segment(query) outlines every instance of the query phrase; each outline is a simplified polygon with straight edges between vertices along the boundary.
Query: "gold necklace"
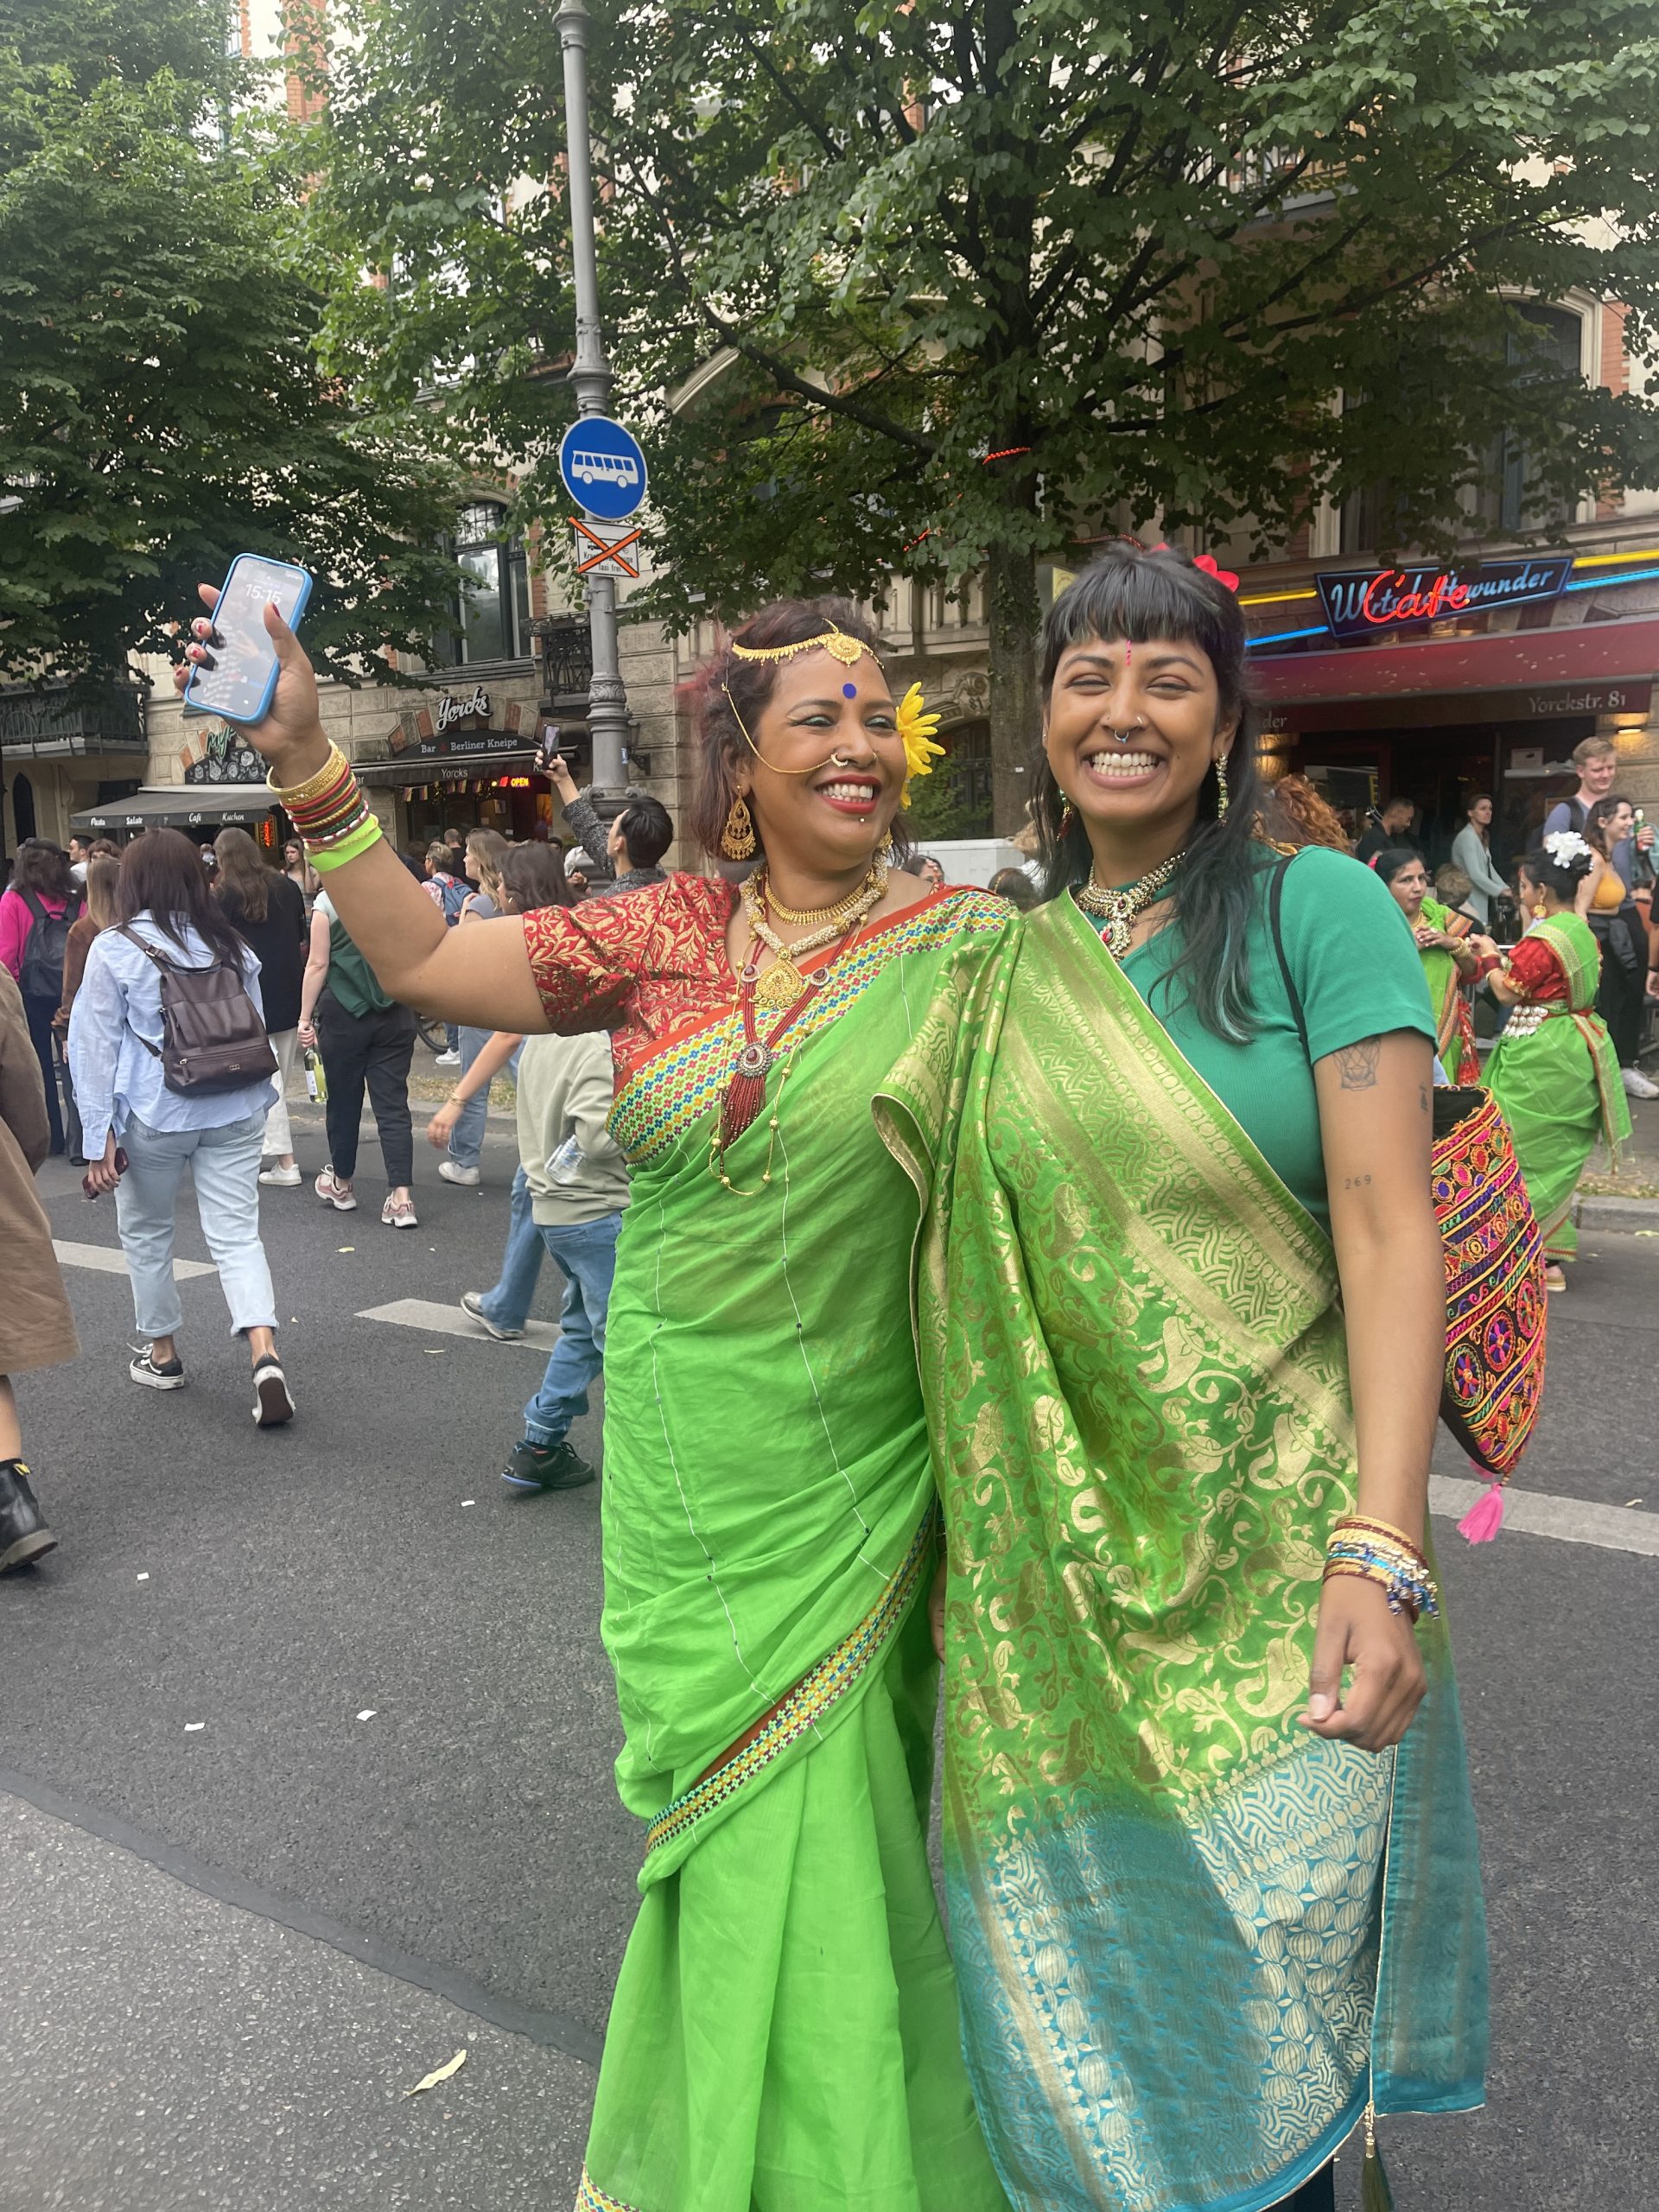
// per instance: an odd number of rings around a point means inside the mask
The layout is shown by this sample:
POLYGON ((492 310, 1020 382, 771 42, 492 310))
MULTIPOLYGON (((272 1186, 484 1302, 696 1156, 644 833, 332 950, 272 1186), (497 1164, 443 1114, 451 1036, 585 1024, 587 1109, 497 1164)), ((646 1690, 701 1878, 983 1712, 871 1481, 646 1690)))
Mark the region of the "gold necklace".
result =
POLYGON ((771 1012, 782 1012, 795 1003, 808 986, 798 963, 800 956, 822 949, 862 923, 886 893, 888 869, 879 857, 858 890, 830 912, 836 917, 789 945, 776 933, 766 917, 771 899, 763 867, 742 884, 741 894, 753 937, 773 953, 773 963, 759 976, 753 986, 755 1005, 771 1012))
POLYGON ((1132 948, 1134 923, 1155 901, 1179 869, 1184 853, 1178 853, 1129 886, 1119 888, 1098 885, 1091 874, 1089 883, 1073 887, 1073 898, 1081 910, 1103 920, 1102 938, 1111 956, 1121 963, 1132 948))
POLYGON ((838 925, 854 914, 866 890, 876 878, 876 866, 874 862, 858 887, 843 899, 827 907, 794 909, 785 905, 779 897, 764 867, 754 873, 762 878, 761 891, 766 908, 781 922, 789 925, 838 925))

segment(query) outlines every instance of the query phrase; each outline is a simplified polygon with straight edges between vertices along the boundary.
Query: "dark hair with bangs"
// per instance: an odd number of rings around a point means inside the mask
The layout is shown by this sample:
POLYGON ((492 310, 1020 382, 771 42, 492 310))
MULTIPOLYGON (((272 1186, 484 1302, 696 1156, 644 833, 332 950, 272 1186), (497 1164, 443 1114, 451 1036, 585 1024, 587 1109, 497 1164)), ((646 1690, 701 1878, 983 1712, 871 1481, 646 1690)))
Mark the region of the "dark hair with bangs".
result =
MULTIPOLYGON (((696 785, 685 823, 690 834, 708 855, 719 857, 721 836, 738 791, 737 771, 741 764, 753 758, 742 731, 753 733, 760 715, 772 696, 782 662, 740 660, 726 644, 720 647, 682 690, 681 696, 691 710, 699 745, 696 785)), ((880 641, 873 625, 845 600, 791 600, 771 602, 732 633, 732 641, 747 647, 775 647, 819 637, 835 626, 875 653, 880 641)), ((891 824, 894 861, 902 867, 912 848, 902 811, 891 824)), ((758 859, 765 855, 759 816, 754 817, 758 859)))
MULTIPOLYGON (((1183 553, 1165 546, 1151 551, 1128 539, 1110 543, 1052 604, 1041 639, 1041 686, 1046 703, 1064 653, 1090 641, 1141 645, 1167 639, 1195 645, 1209 658, 1217 683, 1219 719, 1237 724, 1225 759, 1230 808, 1220 814, 1218 779, 1212 766, 1199 787, 1196 824, 1171 894, 1181 946, 1161 985, 1171 999, 1178 984, 1204 1027, 1227 1042, 1246 1043, 1255 1029, 1247 938, 1256 903, 1255 878, 1274 861, 1255 833, 1262 792, 1256 762, 1256 720, 1249 688, 1244 624, 1233 592, 1183 553)), ((1033 810, 1048 899, 1065 894, 1090 878, 1093 855, 1083 821, 1065 818, 1067 802, 1044 754, 1038 767, 1033 810)))

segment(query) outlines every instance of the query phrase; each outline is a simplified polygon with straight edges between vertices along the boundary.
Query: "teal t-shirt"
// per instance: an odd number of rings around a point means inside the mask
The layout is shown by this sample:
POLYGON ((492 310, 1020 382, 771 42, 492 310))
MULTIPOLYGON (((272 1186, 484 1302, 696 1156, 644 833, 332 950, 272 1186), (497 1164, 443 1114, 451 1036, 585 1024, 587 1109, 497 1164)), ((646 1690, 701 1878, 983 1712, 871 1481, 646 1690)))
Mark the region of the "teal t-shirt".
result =
POLYGON ((1307 847, 1289 861, 1281 893, 1281 925, 1287 959, 1301 1001, 1309 1040, 1306 1052, 1272 942, 1268 896, 1274 865, 1262 865, 1247 950, 1256 1030, 1247 1045, 1228 1043, 1201 1026, 1179 982, 1167 990, 1162 982, 1180 942, 1176 927, 1164 929, 1125 959, 1124 972, 1187 1060, 1223 1102, 1293 1193, 1321 1225, 1329 1228, 1329 1214, 1316 1094, 1311 1063, 1367 1037, 1409 1029, 1434 1040, 1435 1027, 1419 949, 1392 894, 1369 868, 1342 853, 1307 847))

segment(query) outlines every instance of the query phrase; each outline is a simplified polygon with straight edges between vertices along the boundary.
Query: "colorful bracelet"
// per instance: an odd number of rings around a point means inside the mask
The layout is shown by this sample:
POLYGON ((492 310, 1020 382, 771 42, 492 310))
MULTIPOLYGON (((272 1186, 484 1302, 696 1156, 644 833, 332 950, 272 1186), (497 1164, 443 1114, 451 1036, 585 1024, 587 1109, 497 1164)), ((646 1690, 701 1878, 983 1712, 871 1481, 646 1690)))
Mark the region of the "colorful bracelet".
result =
POLYGON ((383 833, 378 818, 370 813, 365 820, 340 842, 333 846, 319 849, 312 848, 308 839, 308 855, 311 866, 321 875, 361 856, 382 840, 383 833))
POLYGON ((1406 1612, 1414 1623, 1421 1616, 1434 1617, 1439 1611, 1437 1586, 1420 1556, 1410 1545, 1357 1534, 1346 1536, 1334 1532, 1327 1547, 1324 1580, 1351 1576, 1370 1580, 1382 1589, 1391 1612, 1406 1612))
POLYGON ((350 765, 338 747, 331 742, 327 759, 321 768, 300 784, 290 786, 281 786, 268 771, 266 779, 267 785, 291 816, 296 807, 304 808, 329 788, 340 771, 350 773, 350 765))
POLYGON ((1427 1563, 1427 1556, 1417 1541, 1403 1529, 1378 1517, 1355 1512, 1340 1516, 1335 1524, 1333 1533, 1339 1534, 1346 1529, 1373 1532, 1405 1546, 1426 1569, 1427 1563))

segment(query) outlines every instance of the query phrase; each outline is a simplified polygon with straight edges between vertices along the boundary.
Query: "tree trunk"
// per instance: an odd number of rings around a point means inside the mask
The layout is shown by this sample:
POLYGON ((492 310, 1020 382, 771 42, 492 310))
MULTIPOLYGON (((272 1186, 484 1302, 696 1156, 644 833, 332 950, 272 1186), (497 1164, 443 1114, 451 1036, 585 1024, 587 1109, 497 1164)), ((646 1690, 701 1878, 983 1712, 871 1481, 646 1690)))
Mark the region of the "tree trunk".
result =
POLYGON ((993 780, 993 823, 997 835, 1012 837, 1027 824, 1027 802, 1034 786, 1041 718, 1036 652, 1039 619, 1034 556, 1027 547, 995 542, 988 551, 985 582, 988 613, 990 738, 993 780))

